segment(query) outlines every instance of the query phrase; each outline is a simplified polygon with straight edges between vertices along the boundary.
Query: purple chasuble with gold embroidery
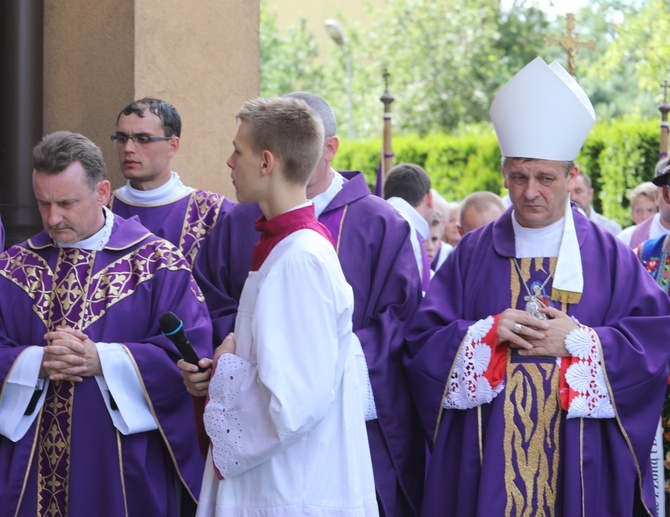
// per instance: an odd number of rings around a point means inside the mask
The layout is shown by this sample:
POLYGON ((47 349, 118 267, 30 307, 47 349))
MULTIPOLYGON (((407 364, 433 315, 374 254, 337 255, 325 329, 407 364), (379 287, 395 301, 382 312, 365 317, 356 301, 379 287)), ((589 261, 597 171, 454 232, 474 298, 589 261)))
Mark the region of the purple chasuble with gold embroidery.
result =
POLYGON ((204 239, 215 224, 218 218, 223 216, 233 205, 232 201, 220 194, 199 190, 195 190, 189 194, 171 203, 145 206, 130 204, 113 195, 109 204, 111 210, 125 219, 129 219, 134 216, 138 216, 142 224, 154 234, 167 240, 178 247, 192 267, 196 256, 204 239))
MULTIPOLYGON (((510 208, 496 221, 466 235, 435 275, 407 334, 408 349, 407 370, 426 436, 433 443, 423 506, 423 516, 553 515, 563 516, 644 515, 655 513, 654 489, 649 457, 659 419, 668 371, 670 332, 670 301, 645 271, 630 248, 587 219, 572 205, 584 274, 584 291, 579 303, 563 306, 552 300, 552 304, 595 330, 600 340, 604 380, 617 418, 568 418, 561 407, 558 388, 559 368, 555 358, 522 358, 508 351, 503 390, 488 403, 467 410, 441 409, 455 359, 471 325, 510 307, 525 309, 527 292, 513 261, 515 247, 510 208)), ((519 259, 523 280, 532 293, 534 284, 542 285, 555 264, 555 258, 519 259)), ((541 299, 550 296, 551 280, 538 295, 541 299)))
POLYGON ((204 464, 197 450, 191 396, 186 392, 176 362, 180 356, 174 346, 159 330, 158 318, 166 311, 174 311, 182 320, 195 351, 204 356, 210 352, 211 326, 201 292, 192 277, 188 264, 172 244, 157 238, 135 220, 125 220, 116 215, 111 237, 103 250, 57 249, 45 232, 0 254, 0 383, 4 383, 16 359, 28 346, 45 346, 44 333, 66 325, 82 331, 94 342, 120 343, 133 359, 159 430, 123 435, 114 427, 95 378, 86 376, 82 382, 50 381, 45 404, 25 436, 15 443, 0 435, 0 513, 6 516, 62 515, 72 517, 109 516, 164 516, 194 515, 204 464), (175 489, 182 483, 180 503, 175 489))
MULTIPOLYGON (((409 237, 410 226, 387 202, 371 194, 362 172, 342 172, 346 180, 342 189, 329 204, 319 218, 332 234, 344 274, 354 293, 353 330, 360 340, 366 358, 377 411, 378 419, 367 422, 367 428, 378 500, 387 516, 407 516, 418 515, 423 487, 424 445, 402 367, 401 360, 405 328, 421 297, 421 282, 409 237)), ((253 224, 262 213, 256 204, 237 204, 217 224, 204 243, 194 267, 194 276, 203 290, 213 321, 215 343, 219 343, 233 328, 241 291, 251 266, 251 253, 259 235, 253 224)))

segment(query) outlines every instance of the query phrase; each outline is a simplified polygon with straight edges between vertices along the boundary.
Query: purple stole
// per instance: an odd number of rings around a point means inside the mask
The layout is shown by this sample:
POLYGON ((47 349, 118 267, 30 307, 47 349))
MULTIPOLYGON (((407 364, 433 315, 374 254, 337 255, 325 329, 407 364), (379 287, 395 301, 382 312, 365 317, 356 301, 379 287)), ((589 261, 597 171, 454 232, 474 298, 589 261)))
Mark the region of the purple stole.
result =
POLYGON ((630 246, 633 249, 637 248, 641 243, 649 239, 650 230, 654 216, 648 218, 644 221, 637 225, 631 237, 630 246))
MULTIPOLYGON (((49 386, 39 424, 37 491, 38 495, 38 515, 68 515, 68 492, 70 457, 72 410, 74 395, 74 383, 70 381, 52 381, 49 386)), ((87 283, 90 281, 95 252, 74 248, 67 248, 60 251, 61 258, 53 278, 53 286, 50 290, 54 295, 48 314, 47 328, 51 331, 64 326, 80 328, 85 321, 87 283)))

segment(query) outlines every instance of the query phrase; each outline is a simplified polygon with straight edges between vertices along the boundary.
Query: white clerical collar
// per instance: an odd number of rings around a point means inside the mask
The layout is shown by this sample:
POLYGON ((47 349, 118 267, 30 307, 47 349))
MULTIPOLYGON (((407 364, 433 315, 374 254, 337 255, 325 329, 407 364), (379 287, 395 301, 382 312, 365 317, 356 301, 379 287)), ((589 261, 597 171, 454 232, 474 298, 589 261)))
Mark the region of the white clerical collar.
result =
POLYGON ((408 202, 404 199, 399 197, 392 197, 387 199, 388 202, 401 213, 406 220, 410 223, 414 230, 418 231, 424 241, 429 238, 430 228, 429 224, 418 211, 408 202))
POLYGON ((157 205, 170 203, 182 198, 191 193, 194 189, 183 184, 178 173, 172 171, 170 179, 164 184, 154 189, 146 191, 136 189, 132 187, 129 181, 115 192, 115 195, 124 201, 132 204, 144 206, 151 205, 157 205))
POLYGON ((315 208, 315 214, 318 219, 329 204, 343 188, 344 178, 341 174, 331 169, 331 182, 327 189, 323 192, 314 196, 311 200, 315 208))
POLYGON ((558 257, 552 285, 552 299, 559 299, 571 303, 577 303, 583 292, 583 273, 581 255, 569 198, 566 201, 565 215, 562 219, 544 228, 524 228, 517 222, 513 210, 512 218, 515 240, 516 257, 520 258, 547 257, 558 257))
POLYGON ((86 239, 70 244, 55 242, 55 245, 60 248, 76 248, 94 251, 99 251, 103 249, 109 240, 111 236, 114 219, 114 214, 106 207, 102 207, 105 218, 105 222, 102 228, 97 232, 86 239))
POLYGON ((538 228, 529 228, 521 226, 516 219, 514 209, 512 215, 512 222, 514 231, 516 254, 516 258, 553 257, 558 257, 559 253, 564 223, 564 217, 546 227, 538 228))

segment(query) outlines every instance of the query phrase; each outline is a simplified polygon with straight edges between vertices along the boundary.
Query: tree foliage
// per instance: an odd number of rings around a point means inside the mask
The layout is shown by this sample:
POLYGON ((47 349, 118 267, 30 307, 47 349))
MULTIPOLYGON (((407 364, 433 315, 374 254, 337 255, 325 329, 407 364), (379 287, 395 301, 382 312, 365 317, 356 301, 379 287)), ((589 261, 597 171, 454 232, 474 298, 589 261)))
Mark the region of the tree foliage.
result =
MULTIPOLYGON (((472 0, 466 3, 459 0, 389 0, 384 6, 373 11, 371 16, 376 22, 365 28, 364 37, 358 38, 365 43, 356 50, 356 63, 357 91, 368 94, 371 85, 376 84, 381 94, 382 88, 381 76, 383 69, 388 68, 392 75, 391 89, 397 100, 394 106, 394 125, 400 133, 415 133, 424 135, 434 131, 454 130, 470 123, 488 120, 488 110, 493 96, 500 86, 516 71, 537 55, 536 48, 542 45, 548 22, 537 8, 513 9, 503 15, 496 0, 472 0)), ((364 124, 361 133, 366 134, 379 127, 371 128, 364 124)), ((373 106, 368 99, 367 109, 371 111, 373 106)))
POLYGON ((288 26, 285 36, 281 36, 277 27, 277 13, 267 7, 267 0, 261 1, 260 23, 261 81, 261 96, 272 96, 299 90, 318 91, 323 86, 325 70, 316 62, 320 52, 313 34, 306 30, 304 19, 299 20, 297 25, 288 26))
POLYGON ((624 20, 615 27, 615 37, 594 68, 601 79, 618 74, 625 74, 627 70, 633 69, 638 79, 638 85, 641 90, 654 93, 661 101, 659 85, 667 77, 670 70, 670 47, 667 43, 667 36, 670 29, 670 0, 649 0, 642 3, 638 10, 629 5, 625 10, 624 20))
MULTIPOLYGON (((361 138, 375 137, 381 135, 383 106, 378 99, 384 90, 383 70, 388 69, 391 74, 389 89, 396 99, 392 106, 395 135, 428 135, 434 132, 463 132, 470 124, 489 123, 488 109, 495 94, 509 78, 537 55, 566 64, 565 50, 545 42, 546 35, 560 37, 565 31, 565 17, 549 18, 535 0, 517 0, 502 11, 498 0, 387 0, 382 7, 368 7, 373 22, 366 25, 340 17, 348 39, 349 53, 334 51, 335 59, 325 62, 320 58, 316 39, 299 19, 279 35, 274 14, 263 0, 261 13, 262 95, 275 95, 298 89, 313 91, 329 101, 341 125, 340 135, 361 138), (352 67, 353 126, 349 127, 348 101, 345 74, 345 61, 350 55, 352 67)), ((579 40, 596 40, 596 50, 581 49, 577 52, 576 76, 593 101, 599 121, 624 115, 647 119, 659 117, 655 107, 663 91, 659 85, 667 76, 670 47, 663 42, 670 27, 670 0, 591 0, 587 6, 575 12, 579 40)))

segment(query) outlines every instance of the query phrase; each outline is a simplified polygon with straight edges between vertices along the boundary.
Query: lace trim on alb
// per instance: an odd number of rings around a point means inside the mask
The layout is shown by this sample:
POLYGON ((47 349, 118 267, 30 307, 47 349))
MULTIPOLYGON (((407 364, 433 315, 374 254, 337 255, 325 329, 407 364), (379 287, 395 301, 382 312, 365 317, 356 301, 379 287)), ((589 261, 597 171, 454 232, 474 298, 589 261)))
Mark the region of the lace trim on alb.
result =
POLYGON ((599 338, 594 330, 581 324, 580 327, 571 331, 565 339, 565 347, 575 360, 566 370, 565 378, 569 388, 577 394, 569 403, 567 418, 614 418, 615 414, 610 398, 600 360, 599 338))
POLYGON ((209 387, 209 400, 204 411, 204 425, 212 444, 212 456, 214 464, 223 478, 231 477, 237 473, 247 470, 247 466, 241 458, 246 457, 242 437, 249 430, 244 429, 237 417, 238 408, 230 401, 235 401, 240 390, 244 378, 247 373, 247 363, 234 354, 223 354, 219 359, 209 387))
POLYGON ((447 409, 470 409, 488 403, 501 392, 504 386, 503 381, 493 389, 488 380, 484 375, 490 365, 492 353, 492 346, 482 341, 492 328, 494 323, 494 319, 491 315, 485 319, 478 321, 469 327, 454 365, 451 377, 449 381, 449 388, 445 397, 443 407, 447 409))

